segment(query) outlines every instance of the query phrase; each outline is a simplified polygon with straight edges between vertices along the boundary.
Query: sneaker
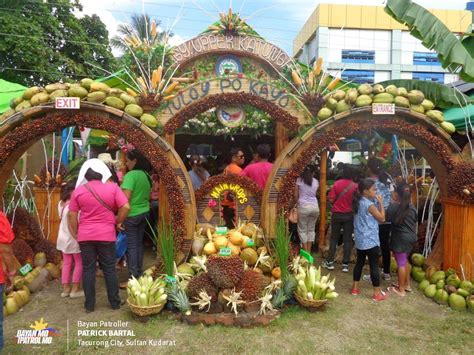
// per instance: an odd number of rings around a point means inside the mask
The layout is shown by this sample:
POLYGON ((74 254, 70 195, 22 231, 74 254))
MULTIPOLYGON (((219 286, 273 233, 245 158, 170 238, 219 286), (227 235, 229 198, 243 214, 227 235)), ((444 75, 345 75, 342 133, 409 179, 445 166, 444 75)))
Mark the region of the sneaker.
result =
POLYGON ((62 292, 61 295, 62 298, 69 297, 70 295, 70 293, 62 292))
POLYGON ((364 275, 363 274, 362 279, 367 282, 371 282, 371 278, 370 275, 364 275))
POLYGON ((71 292, 70 294, 70 298, 78 298, 86 296, 84 294, 84 292, 85 291, 81 290, 77 292, 71 292))
POLYGON ((348 273, 349 271, 349 265, 347 264, 343 264, 342 267, 342 272, 348 273))
POLYGON ((329 270, 333 270, 335 269, 334 262, 323 261, 322 266, 327 269, 329 270))
POLYGON ((358 289, 352 289, 351 292, 352 295, 356 296, 360 294, 360 290, 358 289))
POLYGON ((391 281, 391 275, 386 273, 382 273, 384 274, 382 276, 383 280, 387 281, 391 281))
POLYGON ((388 297, 388 295, 384 292, 382 291, 378 294, 373 295, 372 300, 378 302, 386 300, 388 297))

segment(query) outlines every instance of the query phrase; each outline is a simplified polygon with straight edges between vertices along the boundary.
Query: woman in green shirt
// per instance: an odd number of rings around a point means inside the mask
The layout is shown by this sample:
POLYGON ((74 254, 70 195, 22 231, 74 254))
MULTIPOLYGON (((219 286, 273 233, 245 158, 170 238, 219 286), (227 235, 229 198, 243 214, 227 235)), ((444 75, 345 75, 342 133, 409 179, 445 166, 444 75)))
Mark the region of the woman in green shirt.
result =
MULTIPOLYGON (((129 201, 131 208, 127 218, 124 223, 125 231, 127 235, 127 256, 129 276, 137 278, 143 274, 143 240, 146 223, 150 208, 150 204, 149 200, 151 188, 151 179, 148 173, 151 169, 150 164, 143 155, 136 150, 128 152, 126 158, 126 166, 128 171, 125 175, 121 187, 129 201)), ((121 287, 127 286, 125 282, 121 287)))

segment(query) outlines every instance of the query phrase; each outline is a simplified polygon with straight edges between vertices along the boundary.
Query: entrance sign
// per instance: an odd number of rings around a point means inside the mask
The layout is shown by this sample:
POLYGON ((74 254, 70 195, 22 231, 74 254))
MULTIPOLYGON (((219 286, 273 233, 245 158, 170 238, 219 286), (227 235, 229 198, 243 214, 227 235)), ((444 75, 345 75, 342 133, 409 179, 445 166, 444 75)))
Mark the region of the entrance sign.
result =
POLYGON ((395 113, 395 104, 385 103, 376 103, 372 104, 372 114, 375 115, 394 115, 395 113))
POLYGON ((290 114, 299 118, 299 124, 306 124, 311 121, 311 114, 295 96, 280 88, 266 82, 235 75, 223 78, 218 78, 197 83, 188 87, 180 92, 173 98, 169 101, 164 109, 158 116, 159 121, 164 125, 176 114, 181 110, 196 103, 209 96, 217 94, 232 93, 246 93, 258 96, 278 106, 286 111, 290 114))
POLYGON ((266 42, 264 39, 252 36, 234 36, 228 35, 207 33, 185 42, 178 46, 173 48, 173 58, 176 63, 180 65, 194 58, 205 54, 209 54, 219 52, 237 54, 243 56, 251 56, 256 57, 269 63, 278 70, 283 69, 291 60, 287 53, 273 44, 266 42))
POLYGON ((57 97, 55 100, 55 108, 58 109, 80 109, 80 98, 76 97, 57 97))

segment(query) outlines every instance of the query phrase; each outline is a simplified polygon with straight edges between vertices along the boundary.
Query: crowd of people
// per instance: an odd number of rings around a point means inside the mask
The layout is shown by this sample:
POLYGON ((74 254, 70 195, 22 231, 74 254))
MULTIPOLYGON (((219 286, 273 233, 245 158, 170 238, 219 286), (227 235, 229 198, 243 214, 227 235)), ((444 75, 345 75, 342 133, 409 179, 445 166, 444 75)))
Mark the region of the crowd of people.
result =
MULTIPOLYGON (((353 284, 351 292, 354 296, 359 294, 359 283, 361 279, 372 283, 374 289, 373 300, 380 301, 386 299, 387 295, 380 287, 381 279, 391 281, 390 265, 392 251, 398 265, 398 284, 394 283, 387 290, 403 297, 411 290, 409 283, 409 272, 407 268, 407 259, 417 240, 416 230, 417 212, 411 201, 410 185, 403 183, 395 185, 383 168, 382 161, 376 158, 369 158, 365 173, 358 167, 347 164, 338 165, 339 173, 337 179, 331 188, 328 197, 331 207, 331 216, 329 248, 326 259, 321 265, 330 270, 335 270, 335 257, 337 246, 343 243, 342 272, 349 272, 349 264, 352 251, 355 246, 357 255, 353 273, 353 284), (361 275, 367 258, 370 266, 370 275, 361 275), (383 267, 381 274, 379 268, 379 260, 381 256, 383 267)), ((315 229, 319 213, 317 194, 319 183, 314 177, 315 169, 310 164, 304 170, 300 178, 296 181, 295 204, 293 208, 297 210, 297 230, 301 248, 309 252, 315 240, 315 229)))

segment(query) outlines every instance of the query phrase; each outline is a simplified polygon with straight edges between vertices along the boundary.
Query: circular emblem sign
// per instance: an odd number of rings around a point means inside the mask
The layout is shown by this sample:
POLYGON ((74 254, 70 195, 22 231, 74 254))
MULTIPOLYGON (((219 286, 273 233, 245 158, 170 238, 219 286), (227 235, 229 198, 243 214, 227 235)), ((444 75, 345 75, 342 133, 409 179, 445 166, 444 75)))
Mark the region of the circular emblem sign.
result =
POLYGON ((237 73, 241 73, 242 71, 242 66, 239 58, 233 55, 226 55, 218 58, 216 65, 215 71, 217 76, 221 76, 227 73, 231 73, 232 72, 237 73))
POLYGON ((217 109, 217 118, 224 126, 232 128, 238 127, 244 122, 245 118, 245 109, 241 106, 222 106, 217 109))

